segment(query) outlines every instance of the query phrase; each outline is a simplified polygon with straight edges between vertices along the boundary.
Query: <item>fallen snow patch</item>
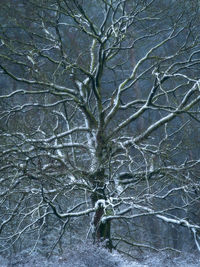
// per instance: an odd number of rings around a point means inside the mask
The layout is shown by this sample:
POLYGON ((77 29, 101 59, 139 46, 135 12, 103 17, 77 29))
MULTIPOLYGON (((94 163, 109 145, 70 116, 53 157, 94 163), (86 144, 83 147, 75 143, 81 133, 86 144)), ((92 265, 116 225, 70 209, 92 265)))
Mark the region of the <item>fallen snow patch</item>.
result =
POLYGON ((55 266, 60 267, 125 267, 173 267, 200 267, 200 258, 199 254, 185 254, 177 256, 169 253, 165 253, 149 254, 143 257, 140 262, 128 260, 123 258, 119 253, 115 252, 111 254, 106 249, 88 244, 83 245, 69 249, 61 256, 55 255, 48 259, 36 253, 31 255, 29 255, 27 251, 20 254, 16 256, 11 259, 5 259, 0 256, 0 267, 9 267, 13 266, 20 267, 47 267, 51 267, 55 266))

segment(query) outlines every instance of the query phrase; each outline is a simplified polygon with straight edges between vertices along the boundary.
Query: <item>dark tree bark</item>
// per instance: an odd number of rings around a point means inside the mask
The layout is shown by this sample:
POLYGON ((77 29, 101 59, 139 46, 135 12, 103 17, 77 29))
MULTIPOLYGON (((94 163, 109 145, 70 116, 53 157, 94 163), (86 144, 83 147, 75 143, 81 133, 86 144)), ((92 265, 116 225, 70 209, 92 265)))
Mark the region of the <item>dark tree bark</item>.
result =
POLYGON ((102 243, 107 248, 111 251, 112 251, 113 245, 112 247, 111 232, 111 223, 108 219, 104 222, 102 222, 102 218, 105 214, 105 204, 106 200, 104 192, 104 189, 97 189, 96 192, 93 193, 91 197, 94 208, 95 206, 95 211, 92 223, 93 225, 93 237, 94 243, 102 243))

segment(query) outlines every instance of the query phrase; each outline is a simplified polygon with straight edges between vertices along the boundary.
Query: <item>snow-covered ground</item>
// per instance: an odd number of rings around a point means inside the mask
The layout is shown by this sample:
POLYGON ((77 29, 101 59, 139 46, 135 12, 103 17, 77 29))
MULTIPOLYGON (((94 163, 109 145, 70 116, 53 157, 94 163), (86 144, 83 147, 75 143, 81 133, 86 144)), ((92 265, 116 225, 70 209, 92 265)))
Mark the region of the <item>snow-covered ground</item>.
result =
POLYGON ((111 254, 104 249, 92 246, 88 246, 83 247, 83 246, 69 250, 61 256, 54 256, 47 260, 46 258, 40 255, 35 253, 29 254, 28 252, 24 252, 16 256, 9 259, 5 259, 2 257, 0 257, 0 267, 10 267, 14 266, 19 267, 55 267, 53 266, 60 267, 200 267, 200 256, 192 254, 184 254, 176 257, 166 253, 149 254, 149 255, 144 257, 140 262, 135 260, 127 260, 115 252, 111 254))

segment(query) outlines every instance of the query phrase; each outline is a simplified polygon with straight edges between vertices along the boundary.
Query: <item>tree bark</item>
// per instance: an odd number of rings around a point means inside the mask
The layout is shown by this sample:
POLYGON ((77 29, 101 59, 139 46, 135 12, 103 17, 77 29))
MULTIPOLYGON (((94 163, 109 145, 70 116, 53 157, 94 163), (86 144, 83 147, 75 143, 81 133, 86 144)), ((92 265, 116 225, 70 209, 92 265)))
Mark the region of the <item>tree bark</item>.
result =
POLYGON ((93 206, 97 208, 96 209, 93 219, 92 223, 93 227, 93 239, 94 243, 99 244, 101 244, 111 251, 112 251, 113 245, 112 247, 111 232, 111 222, 109 221, 107 221, 103 223, 101 220, 103 216, 105 213, 105 204, 106 199, 103 188, 97 188, 97 190, 92 194, 91 198, 93 206))

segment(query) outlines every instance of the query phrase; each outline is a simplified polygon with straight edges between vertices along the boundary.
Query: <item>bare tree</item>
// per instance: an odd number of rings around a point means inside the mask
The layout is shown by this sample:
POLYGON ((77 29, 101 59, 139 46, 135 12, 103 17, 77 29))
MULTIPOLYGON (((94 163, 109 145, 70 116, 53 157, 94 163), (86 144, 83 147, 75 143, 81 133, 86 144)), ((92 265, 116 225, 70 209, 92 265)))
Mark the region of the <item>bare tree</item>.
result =
POLYGON ((35 1, 9 1, 2 4, 1 39, 0 65, 1 69, 0 152, 1 190, 0 194, 1 220, 0 230, 1 236, 1 250, 7 249, 19 243, 27 245, 27 236, 33 236, 32 243, 33 247, 39 246, 48 224, 55 237, 52 249, 59 245, 68 225, 87 223, 85 233, 86 239, 92 235, 95 242, 105 241, 107 247, 111 249, 124 243, 134 246, 157 248, 145 243, 138 244, 121 235, 116 225, 111 233, 111 222, 125 222, 129 225, 143 218, 149 218, 186 228, 193 234, 195 244, 199 250, 198 235, 200 225, 191 211, 195 204, 199 202, 199 145, 192 136, 191 128, 198 133, 200 92, 199 69, 200 65, 199 26, 199 4, 197 0, 188 1, 126 0, 95 0, 91 5, 90 1, 42 0, 35 1))

